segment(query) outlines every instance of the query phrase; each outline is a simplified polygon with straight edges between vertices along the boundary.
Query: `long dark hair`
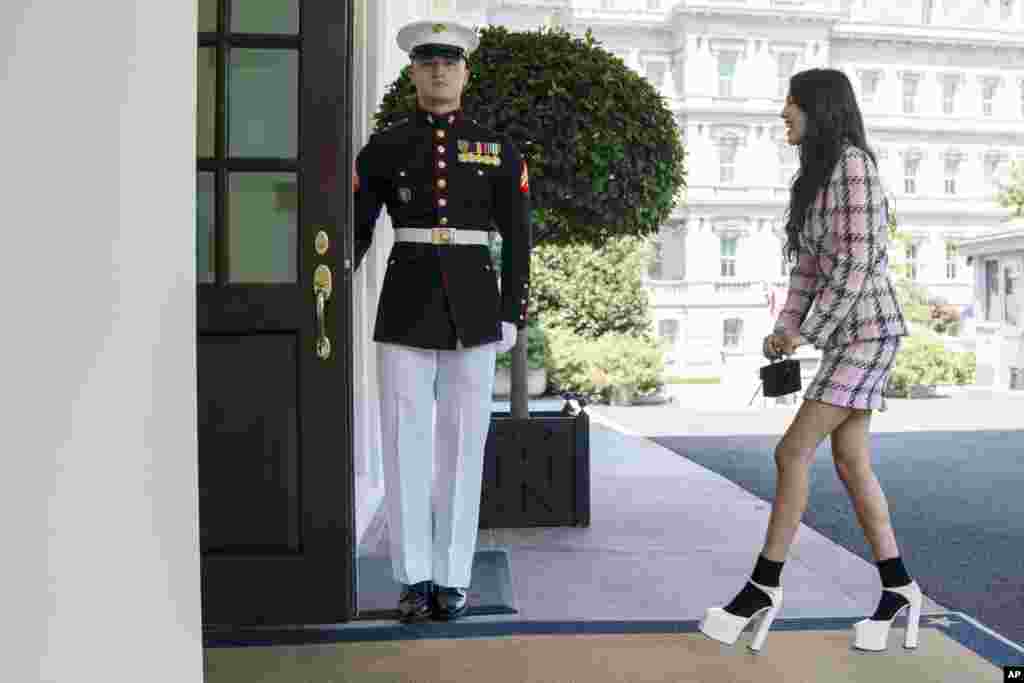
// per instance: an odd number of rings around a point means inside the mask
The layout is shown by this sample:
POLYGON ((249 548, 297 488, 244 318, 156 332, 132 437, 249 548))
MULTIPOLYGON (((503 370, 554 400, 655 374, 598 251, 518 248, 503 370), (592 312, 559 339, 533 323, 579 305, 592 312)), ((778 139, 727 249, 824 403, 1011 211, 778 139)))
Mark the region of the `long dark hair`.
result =
POLYGON ((790 260, 795 259, 799 244, 798 237, 809 208, 820 190, 826 186, 845 146, 852 145, 864 151, 873 163, 877 163, 874 153, 867 145, 864 124, 850 81, 843 72, 832 69, 810 69, 794 74, 790 79, 789 94, 798 107, 806 114, 806 123, 799 146, 800 168, 792 186, 786 221, 786 253, 790 260))

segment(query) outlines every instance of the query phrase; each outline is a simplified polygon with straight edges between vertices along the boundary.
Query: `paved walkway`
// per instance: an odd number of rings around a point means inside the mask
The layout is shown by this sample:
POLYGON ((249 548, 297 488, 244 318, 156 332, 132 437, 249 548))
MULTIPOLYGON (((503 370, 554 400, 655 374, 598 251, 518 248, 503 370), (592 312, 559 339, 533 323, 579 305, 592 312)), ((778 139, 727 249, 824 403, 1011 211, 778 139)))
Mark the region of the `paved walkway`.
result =
MULTIPOLYGON (((591 527, 572 527, 480 530, 479 548, 498 547, 509 550, 517 614, 512 620, 699 620, 708 606, 724 604, 735 595, 749 577, 764 540, 770 505, 727 479, 643 438, 614 429, 613 408, 591 406, 591 527)), ((790 618, 850 617, 871 615, 877 603, 881 588, 876 567, 802 524, 783 572, 785 600, 781 615, 790 618)), ((560 400, 532 401, 531 411, 557 410, 562 404, 560 400)), ((925 613, 945 612, 945 608, 926 598, 925 613)), ((795 408, 785 407, 773 410, 776 422, 795 408)), ((505 615, 473 619, 503 621, 511 618, 505 615)), ((507 410, 507 403, 495 403, 495 411, 507 410)), ((676 422, 672 429, 698 428, 676 422)))
MULTIPOLYGON (((482 529, 479 545, 508 548, 519 620, 582 619, 701 619, 706 607, 727 602, 747 581, 764 539, 771 506, 732 482, 643 438, 622 433, 601 424, 603 408, 591 409, 591 478, 592 522, 590 528, 482 529)), ((876 567, 802 524, 782 575, 785 591, 784 617, 831 617, 867 615, 874 611, 881 588, 876 567)), ((928 599, 924 612, 942 612, 946 609, 928 599)))

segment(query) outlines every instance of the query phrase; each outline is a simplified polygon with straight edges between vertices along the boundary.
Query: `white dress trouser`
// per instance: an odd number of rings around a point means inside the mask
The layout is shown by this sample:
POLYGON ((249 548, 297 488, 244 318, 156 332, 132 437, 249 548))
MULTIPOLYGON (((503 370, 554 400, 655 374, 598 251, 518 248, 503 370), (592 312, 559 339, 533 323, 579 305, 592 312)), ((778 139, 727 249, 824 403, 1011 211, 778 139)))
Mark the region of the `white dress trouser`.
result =
POLYGON ((429 350, 391 344, 377 343, 381 411, 383 468, 389 541, 394 580, 405 585, 427 580, 449 587, 469 587, 478 529, 484 451, 490 422, 496 351, 496 343, 453 350, 429 350), (438 465, 434 474, 435 451, 438 465))

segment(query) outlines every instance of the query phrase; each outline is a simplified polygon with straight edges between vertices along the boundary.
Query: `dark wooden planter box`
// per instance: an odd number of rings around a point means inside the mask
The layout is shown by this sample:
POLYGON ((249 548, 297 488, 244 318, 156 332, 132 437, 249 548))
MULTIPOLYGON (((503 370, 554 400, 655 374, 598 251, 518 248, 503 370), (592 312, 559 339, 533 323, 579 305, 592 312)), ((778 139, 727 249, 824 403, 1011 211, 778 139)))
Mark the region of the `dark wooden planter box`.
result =
POLYGON ((485 451, 479 528, 514 528, 548 526, 590 526, 589 419, 585 410, 577 415, 564 415, 558 412, 531 412, 528 419, 513 419, 509 413, 493 413, 485 451))

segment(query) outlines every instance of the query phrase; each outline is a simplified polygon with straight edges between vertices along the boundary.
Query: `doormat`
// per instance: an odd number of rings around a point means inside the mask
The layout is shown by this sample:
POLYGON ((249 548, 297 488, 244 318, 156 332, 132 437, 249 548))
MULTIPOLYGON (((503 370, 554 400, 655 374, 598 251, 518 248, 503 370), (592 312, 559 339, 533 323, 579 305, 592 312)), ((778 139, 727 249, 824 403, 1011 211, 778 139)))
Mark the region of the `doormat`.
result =
MULTIPOLYGON (((468 590, 469 607, 465 616, 517 614, 514 603, 508 550, 501 548, 477 550, 474 555, 471 583, 468 590)), ((375 555, 358 558, 356 566, 357 576, 357 599, 359 618, 375 618, 388 619, 397 618, 397 606, 402 586, 393 579, 390 556, 375 555)))
POLYGON ((903 650, 904 619, 899 616, 889 635, 889 650, 884 653, 864 653, 851 647, 853 618, 815 619, 777 619, 760 654, 749 651, 750 629, 730 648, 699 633, 697 621, 595 622, 461 622, 379 626, 347 624, 334 629, 305 632, 260 633, 231 642, 208 643, 205 655, 206 683, 293 683, 297 681, 457 683, 538 683, 546 681, 585 681, 589 683, 638 683, 642 681, 702 682, 713 681, 803 682, 836 681, 875 683, 879 681, 1003 681, 1003 666, 1024 666, 1024 650, 961 613, 922 616, 918 649, 903 650))

